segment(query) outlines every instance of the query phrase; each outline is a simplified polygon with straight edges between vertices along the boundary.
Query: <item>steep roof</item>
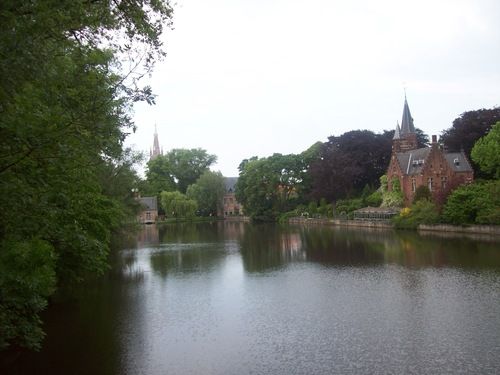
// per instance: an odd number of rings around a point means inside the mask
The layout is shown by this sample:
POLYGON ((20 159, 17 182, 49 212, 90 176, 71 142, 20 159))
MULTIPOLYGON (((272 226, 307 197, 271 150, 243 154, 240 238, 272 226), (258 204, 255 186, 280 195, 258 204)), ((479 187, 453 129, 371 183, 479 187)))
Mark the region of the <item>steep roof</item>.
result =
POLYGON ((453 152, 451 153, 446 153, 444 154, 445 158, 450 166, 454 172, 469 172, 473 170, 467 158, 464 153, 465 152, 453 152))
POLYGON ((155 196, 153 197, 143 197, 139 198, 139 201, 141 205, 144 209, 149 210, 157 210, 157 197, 155 196))
POLYGON ((405 95, 405 100, 404 104, 402 120, 401 127, 401 135, 403 135, 411 133, 415 133, 415 127, 414 129, 413 119, 410 112, 407 100, 405 95))
POLYGON ((429 154, 431 149, 430 147, 426 147, 396 154, 397 159, 400 167, 403 172, 408 175, 416 175, 421 173, 425 163, 425 160, 429 154))
POLYGON ((235 192, 235 187, 237 180, 238 182, 238 177, 225 177, 224 179, 226 192, 230 193, 235 192))
MULTIPOLYGON (((396 155, 399 165, 404 174, 409 175, 417 175, 421 173, 424 167, 426 159, 431 151, 431 146, 419 149, 398 153, 396 155)), ((442 153, 449 166, 454 172, 469 172, 473 170, 464 153, 463 152, 453 153, 442 153)))

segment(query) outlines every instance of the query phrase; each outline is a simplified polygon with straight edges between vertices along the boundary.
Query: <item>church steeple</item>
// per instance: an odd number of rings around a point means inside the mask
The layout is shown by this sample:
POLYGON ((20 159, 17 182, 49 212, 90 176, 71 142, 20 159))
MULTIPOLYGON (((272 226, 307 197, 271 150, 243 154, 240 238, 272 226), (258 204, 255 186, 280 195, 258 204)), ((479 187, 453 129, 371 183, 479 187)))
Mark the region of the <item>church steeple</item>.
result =
POLYGON ((150 151, 150 160, 152 160, 158 156, 163 154, 162 150, 160 149, 158 137, 157 128, 156 123, 155 125, 155 129, 153 145, 153 149, 151 150, 150 151))

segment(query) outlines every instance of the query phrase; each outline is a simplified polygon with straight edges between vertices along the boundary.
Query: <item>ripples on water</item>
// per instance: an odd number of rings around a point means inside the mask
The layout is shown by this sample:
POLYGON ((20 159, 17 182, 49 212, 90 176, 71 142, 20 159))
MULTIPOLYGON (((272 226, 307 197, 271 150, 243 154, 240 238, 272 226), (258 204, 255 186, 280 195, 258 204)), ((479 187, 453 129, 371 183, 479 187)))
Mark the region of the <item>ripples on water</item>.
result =
MULTIPOLYGON (((59 311, 48 312, 49 338, 42 354, 25 358, 35 368, 54 373, 154 374, 477 374, 495 374, 500 372, 500 257, 498 243, 464 239, 446 239, 388 232, 340 231, 329 228, 287 228, 234 224, 203 226, 168 227, 162 231, 142 234, 136 248, 118 252, 116 269, 107 278, 82 292, 77 301, 59 311), (76 325, 75 336, 69 336, 59 321, 61 314, 65 314, 64 324, 76 325), (59 363, 61 357, 71 360, 70 364, 59 363), (89 329, 99 330, 93 335, 87 333, 89 329)), ((30 366, 19 364, 16 370, 29 372, 30 366)))

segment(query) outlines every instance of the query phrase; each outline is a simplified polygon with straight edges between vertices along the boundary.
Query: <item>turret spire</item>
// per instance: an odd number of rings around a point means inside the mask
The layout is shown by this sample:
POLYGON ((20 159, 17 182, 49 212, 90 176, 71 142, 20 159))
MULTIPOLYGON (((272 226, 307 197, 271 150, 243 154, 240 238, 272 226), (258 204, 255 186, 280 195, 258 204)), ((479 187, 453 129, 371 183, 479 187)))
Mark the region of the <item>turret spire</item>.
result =
POLYGON ((393 140, 400 139, 400 129, 399 122, 397 122, 397 124, 395 132, 393 138, 393 140))
POLYGON ((415 133, 415 127, 414 129, 413 119, 410 112, 406 96, 406 92, 405 94, 405 99, 403 113, 401 127, 401 135, 407 135, 405 134, 415 133))

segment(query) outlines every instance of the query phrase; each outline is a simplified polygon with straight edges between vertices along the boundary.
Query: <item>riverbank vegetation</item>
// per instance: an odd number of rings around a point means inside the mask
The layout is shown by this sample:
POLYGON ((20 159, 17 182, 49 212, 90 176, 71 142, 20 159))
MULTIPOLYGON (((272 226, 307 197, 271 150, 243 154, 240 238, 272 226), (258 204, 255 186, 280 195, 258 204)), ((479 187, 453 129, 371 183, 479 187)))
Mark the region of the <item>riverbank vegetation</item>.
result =
POLYGON ((140 78, 151 71, 155 62, 165 54, 160 37, 164 27, 171 24, 172 11, 168 1, 93 1, 73 0, 24 2, 5 0, 0 3, 0 208, 0 350, 12 346, 38 349, 43 337, 39 315, 58 286, 80 282, 89 275, 103 272, 106 268, 111 233, 128 220, 138 207, 130 192, 139 180, 132 167, 139 157, 123 147, 124 138, 136 127, 131 118, 131 105, 138 101, 155 102, 151 89, 140 85, 140 78))
MULTIPOLYGON (((467 144, 466 154, 474 166, 478 178, 471 184, 459 187, 450 185, 447 192, 434 197, 427 187, 419 187, 411 206, 404 208, 402 192, 398 179, 394 181, 389 192, 387 178, 384 174, 389 163, 393 132, 387 131, 377 134, 367 130, 347 132, 339 136, 331 136, 326 143, 317 143, 304 153, 285 155, 277 154, 262 158, 253 157, 240 163, 240 176, 237 184, 236 197, 243 204, 246 214, 257 220, 286 222, 290 217, 317 217, 351 219, 355 210, 367 207, 397 208, 402 212, 393 219, 394 225, 399 228, 415 228, 420 224, 448 223, 457 225, 480 224, 500 225, 500 195, 499 168, 500 143, 499 138, 500 108, 466 112, 454 121, 452 127, 443 131, 442 146, 455 151, 459 143, 458 139, 467 133, 463 141, 467 144)), ((419 147, 426 147, 428 140, 421 131, 417 131, 419 147)))

